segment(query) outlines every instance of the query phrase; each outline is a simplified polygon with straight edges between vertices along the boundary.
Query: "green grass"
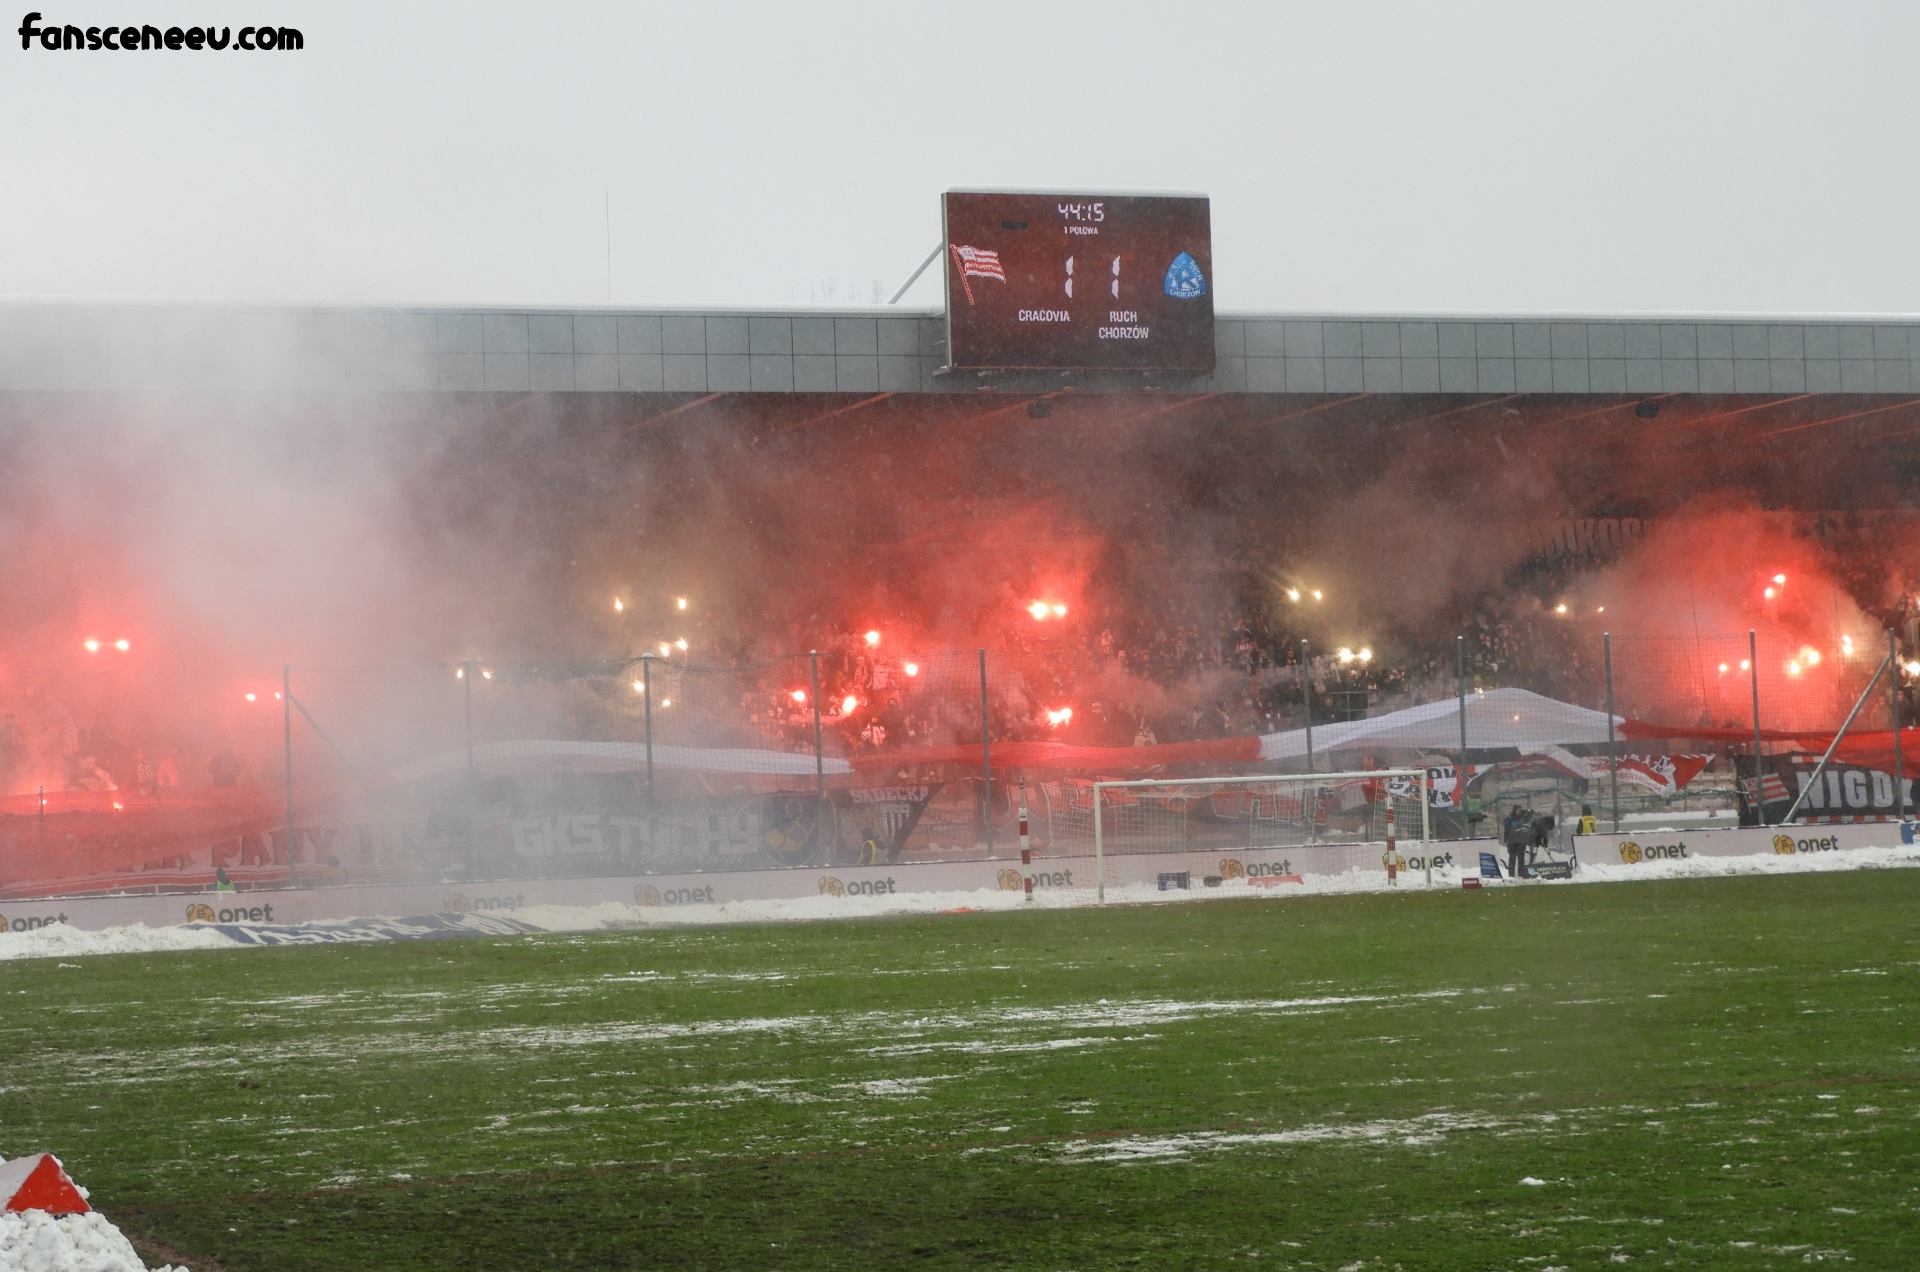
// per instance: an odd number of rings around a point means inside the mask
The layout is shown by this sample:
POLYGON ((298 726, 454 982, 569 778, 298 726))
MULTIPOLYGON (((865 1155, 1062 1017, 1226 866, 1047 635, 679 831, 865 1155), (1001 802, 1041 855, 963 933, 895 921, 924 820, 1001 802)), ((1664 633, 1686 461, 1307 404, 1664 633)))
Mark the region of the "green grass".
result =
POLYGON ((0 1154, 57 1150, 116 1223, 230 1269, 871 1268, 1760 1269, 1848 1261, 1854 1268, 1920 1268, 1920 871, 1877 872, 1458 893, 1381 895, 364 946, 91 958, 0 965, 0 1154))

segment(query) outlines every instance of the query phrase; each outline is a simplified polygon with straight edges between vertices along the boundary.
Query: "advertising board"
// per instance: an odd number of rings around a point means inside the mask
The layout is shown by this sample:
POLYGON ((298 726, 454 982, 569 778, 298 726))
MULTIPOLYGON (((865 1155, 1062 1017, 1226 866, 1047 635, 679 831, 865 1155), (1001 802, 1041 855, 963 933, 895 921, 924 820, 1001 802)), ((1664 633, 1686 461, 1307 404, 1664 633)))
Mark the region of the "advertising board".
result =
POLYGON ((1898 847, 1911 841, 1911 831, 1897 823, 1870 823, 1847 825, 1800 825, 1759 827, 1711 831, 1655 830, 1576 836, 1573 843, 1580 862, 1634 865, 1649 862, 1707 857, 1804 854, 1850 849, 1898 847))

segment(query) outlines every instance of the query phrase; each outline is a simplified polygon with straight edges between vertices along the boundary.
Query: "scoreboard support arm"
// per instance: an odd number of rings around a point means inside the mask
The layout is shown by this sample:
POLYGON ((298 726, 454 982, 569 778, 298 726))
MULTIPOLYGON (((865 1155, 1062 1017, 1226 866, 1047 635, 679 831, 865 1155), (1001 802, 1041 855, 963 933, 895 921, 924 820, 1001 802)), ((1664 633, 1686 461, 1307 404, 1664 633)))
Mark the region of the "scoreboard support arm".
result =
POLYGON ((891 305, 896 304, 919 278, 945 250, 945 243, 938 243, 926 259, 912 274, 887 303, 891 305))

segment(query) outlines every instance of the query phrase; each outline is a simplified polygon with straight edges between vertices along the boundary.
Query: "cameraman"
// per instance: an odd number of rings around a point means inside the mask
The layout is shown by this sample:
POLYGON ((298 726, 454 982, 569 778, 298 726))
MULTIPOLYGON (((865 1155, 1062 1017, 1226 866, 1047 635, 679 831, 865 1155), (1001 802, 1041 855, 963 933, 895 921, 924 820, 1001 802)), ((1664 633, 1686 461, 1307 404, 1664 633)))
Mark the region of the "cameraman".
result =
POLYGON ((1509 814, 1502 824, 1502 836, 1508 852, 1509 873, 1513 879, 1523 878, 1529 850, 1533 844, 1534 838, 1533 814, 1519 805, 1513 805, 1509 814))

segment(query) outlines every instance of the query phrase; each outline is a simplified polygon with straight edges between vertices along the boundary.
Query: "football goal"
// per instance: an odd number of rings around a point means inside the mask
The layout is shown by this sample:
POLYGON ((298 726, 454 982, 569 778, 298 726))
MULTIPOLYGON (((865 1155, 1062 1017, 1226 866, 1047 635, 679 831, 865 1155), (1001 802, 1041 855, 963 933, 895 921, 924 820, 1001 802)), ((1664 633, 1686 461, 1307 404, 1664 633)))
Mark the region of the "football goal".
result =
POLYGON ((1372 877, 1369 881, 1398 882, 1408 872, 1427 872, 1432 864, 1428 774, 1423 769, 1382 769, 1356 772, 1229 777, 1047 783, 1036 795, 1036 849, 1024 869, 1037 898, 1057 904, 1105 903, 1109 899, 1147 899, 1171 892, 1189 895, 1244 895, 1250 889, 1301 886, 1308 875, 1372 877))

